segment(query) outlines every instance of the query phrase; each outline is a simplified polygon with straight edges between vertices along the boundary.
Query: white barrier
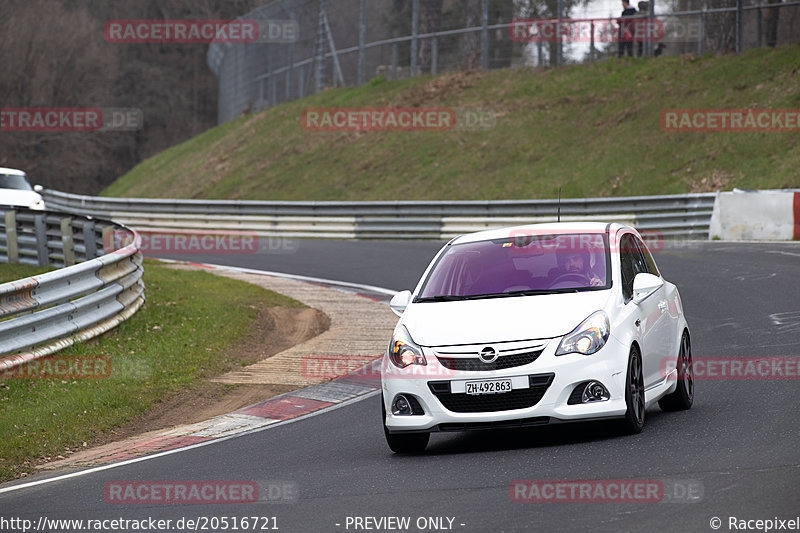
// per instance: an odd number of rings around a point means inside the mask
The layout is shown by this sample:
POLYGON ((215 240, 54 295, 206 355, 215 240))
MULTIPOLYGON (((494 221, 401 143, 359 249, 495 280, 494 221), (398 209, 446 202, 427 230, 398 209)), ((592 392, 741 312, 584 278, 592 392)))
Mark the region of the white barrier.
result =
POLYGON ((717 238, 727 240, 800 240, 800 192, 790 191, 735 191, 719 193, 715 201, 709 229, 710 238, 717 238))

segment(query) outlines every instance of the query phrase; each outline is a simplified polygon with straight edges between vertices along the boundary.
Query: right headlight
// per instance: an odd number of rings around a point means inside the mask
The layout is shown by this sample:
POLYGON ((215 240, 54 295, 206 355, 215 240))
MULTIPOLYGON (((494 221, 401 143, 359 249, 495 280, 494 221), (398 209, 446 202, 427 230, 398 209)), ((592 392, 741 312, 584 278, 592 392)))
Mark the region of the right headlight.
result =
POLYGON ((400 368, 404 368, 413 364, 420 365, 427 365, 426 360, 420 347, 414 343, 407 330, 403 325, 398 325, 393 334, 389 347, 389 355, 390 359, 394 365, 400 368))
POLYGON ((586 355, 592 354, 600 350, 606 342, 610 333, 610 327, 608 318, 605 312, 601 311, 597 311, 587 318, 570 333, 563 337, 555 353, 556 356, 563 355, 570 353, 580 353, 586 355))

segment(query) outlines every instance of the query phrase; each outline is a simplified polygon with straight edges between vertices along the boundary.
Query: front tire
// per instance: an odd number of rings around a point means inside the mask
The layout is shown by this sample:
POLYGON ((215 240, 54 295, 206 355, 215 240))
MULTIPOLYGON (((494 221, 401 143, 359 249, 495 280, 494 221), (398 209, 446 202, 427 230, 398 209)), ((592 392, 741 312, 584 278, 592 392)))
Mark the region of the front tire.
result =
POLYGON ((630 352, 626 377, 625 398, 627 409, 625 416, 620 425, 622 433, 631 435, 640 433, 643 429, 645 416, 645 398, 641 355, 636 347, 632 347, 630 352))
POLYGON ((430 433, 423 433, 393 434, 389 432, 385 424, 386 412, 383 397, 381 397, 382 421, 385 438, 390 449, 395 453, 401 454, 416 453, 420 453, 424 451, 430 439, 430 433))
POLYGON ((659 400, 659 407, 665 412, 686 410, 690 409, 693 403, 694 391, 694 386, 692 366, 692 357, 690 340, 687 331, 683 333, 677 363, 677 378, 678 382, 675 391, 659 400))

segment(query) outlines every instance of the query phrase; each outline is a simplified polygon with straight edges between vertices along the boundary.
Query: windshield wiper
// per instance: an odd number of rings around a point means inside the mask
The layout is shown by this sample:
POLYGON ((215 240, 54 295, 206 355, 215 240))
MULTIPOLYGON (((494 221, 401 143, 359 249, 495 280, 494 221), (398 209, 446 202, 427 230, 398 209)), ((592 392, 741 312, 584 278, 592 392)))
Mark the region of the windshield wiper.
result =
POLYGON ((528 289, 524 290, 520 290, 507 292, 483 294, 481 295, 472 295, 465 298, 467 299, 483 299, 509 297, 524 296, 552 294, 556 294, 562 291, 557 290, 540 289, 528 289))
POLYGON ((560 290, 550 289, 528 289, 522 290, 508 292, 503 294, 514 296, 521 295, 537 295, 552 294, 556 294, 560 292, 560 290))
POLYGON ((415 303, 426 302, 433 302, 456 301, 460 301, 469 298, 464 296, 448 295, 436 295, 438 296, 424 297, 419 297, 414 300, 415 303))
POLYGON ((565 289, 557 289, 553 290, 547 289, 528 289, 517 291, 460 296, 452 295, 441 295, 429 297, 416 298, 415 302, 433 302, 456 301, 487 299, 508 297, 553 294, 565 292, 565 289))

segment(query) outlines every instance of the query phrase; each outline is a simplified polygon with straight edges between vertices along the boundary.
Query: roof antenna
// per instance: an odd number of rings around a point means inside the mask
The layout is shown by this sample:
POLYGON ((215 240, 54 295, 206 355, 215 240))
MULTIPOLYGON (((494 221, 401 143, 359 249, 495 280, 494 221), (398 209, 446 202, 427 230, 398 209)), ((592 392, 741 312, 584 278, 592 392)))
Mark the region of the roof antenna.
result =
POLYGON ((560 224, 560 207, 561 191, 561 187, 559 187, 558 192, 558 203, 557 216, 557 220, 560 224))

